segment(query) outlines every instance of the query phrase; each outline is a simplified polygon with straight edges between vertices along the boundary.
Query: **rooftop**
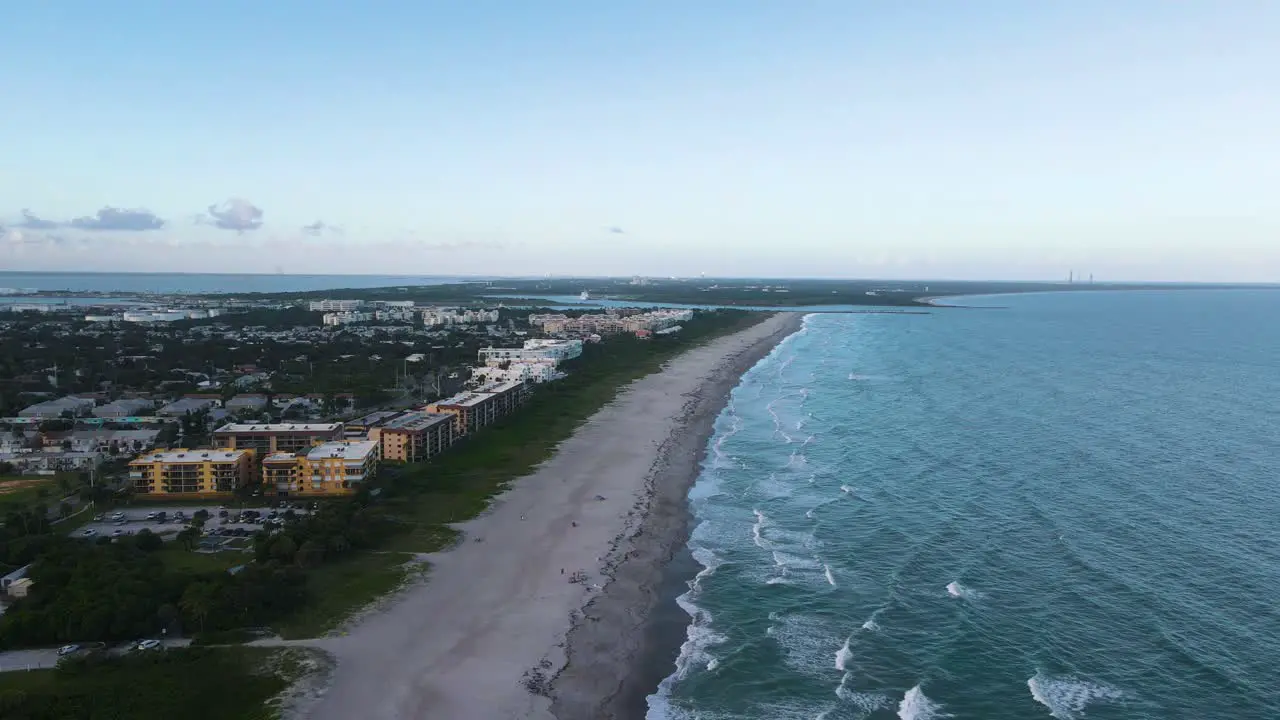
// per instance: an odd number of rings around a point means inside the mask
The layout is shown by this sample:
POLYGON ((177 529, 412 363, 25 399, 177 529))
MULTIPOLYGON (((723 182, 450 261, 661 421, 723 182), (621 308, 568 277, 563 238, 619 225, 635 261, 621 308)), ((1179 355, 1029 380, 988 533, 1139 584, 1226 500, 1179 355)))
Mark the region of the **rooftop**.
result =
POLYGON ((379 444, 373 441, 357 441, 355 442, 330 442, 317 445, 308 452, 306 457, 313 461, 328 458, 340 458, 348 460, 363 460, 377 451, 379 444))
POLYGON ((418 412, 404 414, 389 421, 382 425, 383 429, 402 430, 410 430, 414 431, 428 428, 436 424, 453 421, 453 415, 440 413, 418 412))
POLYGON ((296 460, 296 456, 294 453, 286 452, 275 452, 269 454, 263 458, 263 464, 270 463, 285 462, 292 463, 296 460))
POLYGON ((342 423, 263 423, 259 424, 237 423, 230 423, 220 427, 213 432, 218 433, 282 432, 338 432, 343 427, 342 423))
POLYGON ((440 401, 435 405, 442 406, 453 406, 471 407, 493 398, 493 393, 487 392, 465 392, 440 401))
POLYGON ((248 450, 206 449, 174 449, 166 451, 157 451, 139 457, 133 462, 194 463, 234 461, 247 454, 248 450))

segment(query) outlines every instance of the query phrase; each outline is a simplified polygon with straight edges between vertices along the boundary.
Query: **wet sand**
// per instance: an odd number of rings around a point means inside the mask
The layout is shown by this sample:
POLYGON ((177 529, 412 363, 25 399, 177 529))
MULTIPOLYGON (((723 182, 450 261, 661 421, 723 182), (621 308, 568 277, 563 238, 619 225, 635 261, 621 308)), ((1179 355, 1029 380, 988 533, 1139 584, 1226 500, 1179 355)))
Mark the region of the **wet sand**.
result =
POLYGON ((592 417, 534 473, 515 482, 482 516, 458 526, 464 538, 455 548, 432 556, 429 581, 413 586, 355 624, 346 635, 310 642, 330 652, 337 661, 329 688, 295 714, 322 720, 401 719, 461 720, 523 718, 567 720, 626 717, 634 713, 639 689, 629 682, 647 653, 645 621, 657 601, 664 566, 688 535, 685 495, 696 476, 715 419, 742 374, 801 324, 800 313, 780 313, 751 328, 691 350, 670 361, 663 370, 632 383, 612 403, 592 417))

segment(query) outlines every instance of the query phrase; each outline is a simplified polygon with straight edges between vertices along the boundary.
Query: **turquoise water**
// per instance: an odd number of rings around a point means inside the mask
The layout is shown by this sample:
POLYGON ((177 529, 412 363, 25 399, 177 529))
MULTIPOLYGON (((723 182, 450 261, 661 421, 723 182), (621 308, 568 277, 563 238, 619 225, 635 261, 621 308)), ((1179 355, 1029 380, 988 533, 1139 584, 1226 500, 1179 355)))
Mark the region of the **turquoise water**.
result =
POLYGON ((1280 719, 1280 292, 1207 292, 1001 296, 1005 309, 944 311, 925 316, 817 315, 745 376, 718 422, 706 466, 690 497, 697 524, 690 546, 704 568, 680 602, 693 618, 675 671, 649 699, 648 719, 689 718, 901 718, 1280 719))

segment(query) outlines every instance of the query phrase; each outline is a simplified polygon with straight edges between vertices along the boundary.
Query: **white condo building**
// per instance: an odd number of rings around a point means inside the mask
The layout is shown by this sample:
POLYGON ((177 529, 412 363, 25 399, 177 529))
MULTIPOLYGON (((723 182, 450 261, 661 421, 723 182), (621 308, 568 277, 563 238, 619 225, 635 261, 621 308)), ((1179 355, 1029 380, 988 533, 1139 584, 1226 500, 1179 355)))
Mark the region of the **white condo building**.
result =
POLYGON ((506 363, 536 363, 549 364, 554 367, 563 361, 579 357, 582 353, 582 341, 577 339, 565 340, 539 339, 528 339, 521 348, 484 348, 479 351, 479 361, 490 366, 506 363))
POLYGON ((364 301, 360 300, 342 300, 324 299, 326 300, 310 301, 309 306, 310 311, 325 312, 342 312, 353 311, 363 306, 364 301))

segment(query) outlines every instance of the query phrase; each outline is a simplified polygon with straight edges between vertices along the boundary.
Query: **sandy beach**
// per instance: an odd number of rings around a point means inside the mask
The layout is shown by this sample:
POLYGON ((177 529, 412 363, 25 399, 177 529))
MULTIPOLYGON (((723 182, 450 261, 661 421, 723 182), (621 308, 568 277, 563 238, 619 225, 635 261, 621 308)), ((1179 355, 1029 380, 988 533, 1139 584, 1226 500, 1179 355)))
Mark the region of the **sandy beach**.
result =
POLYGON ((644 651, 644 622, 654 603, 663 565, 687 535, 686 491, 695 478, 714 420, 741 374, 799 326, 801 315, 780 313, 753 327, 686 352, 658 372, 633 383, 579 429, 538 471, 515 482, 482 516, 458 526, 464 537, 454 549, 432 556, 429 581, 414 585, 348 629, 347 635, 302 643, 322 647, 337 661, 327 691, 290 713, 321 720, 400 719, 463 720, 521 718, 568 720, 624 716, 620 703, 630 672, 644 651))

